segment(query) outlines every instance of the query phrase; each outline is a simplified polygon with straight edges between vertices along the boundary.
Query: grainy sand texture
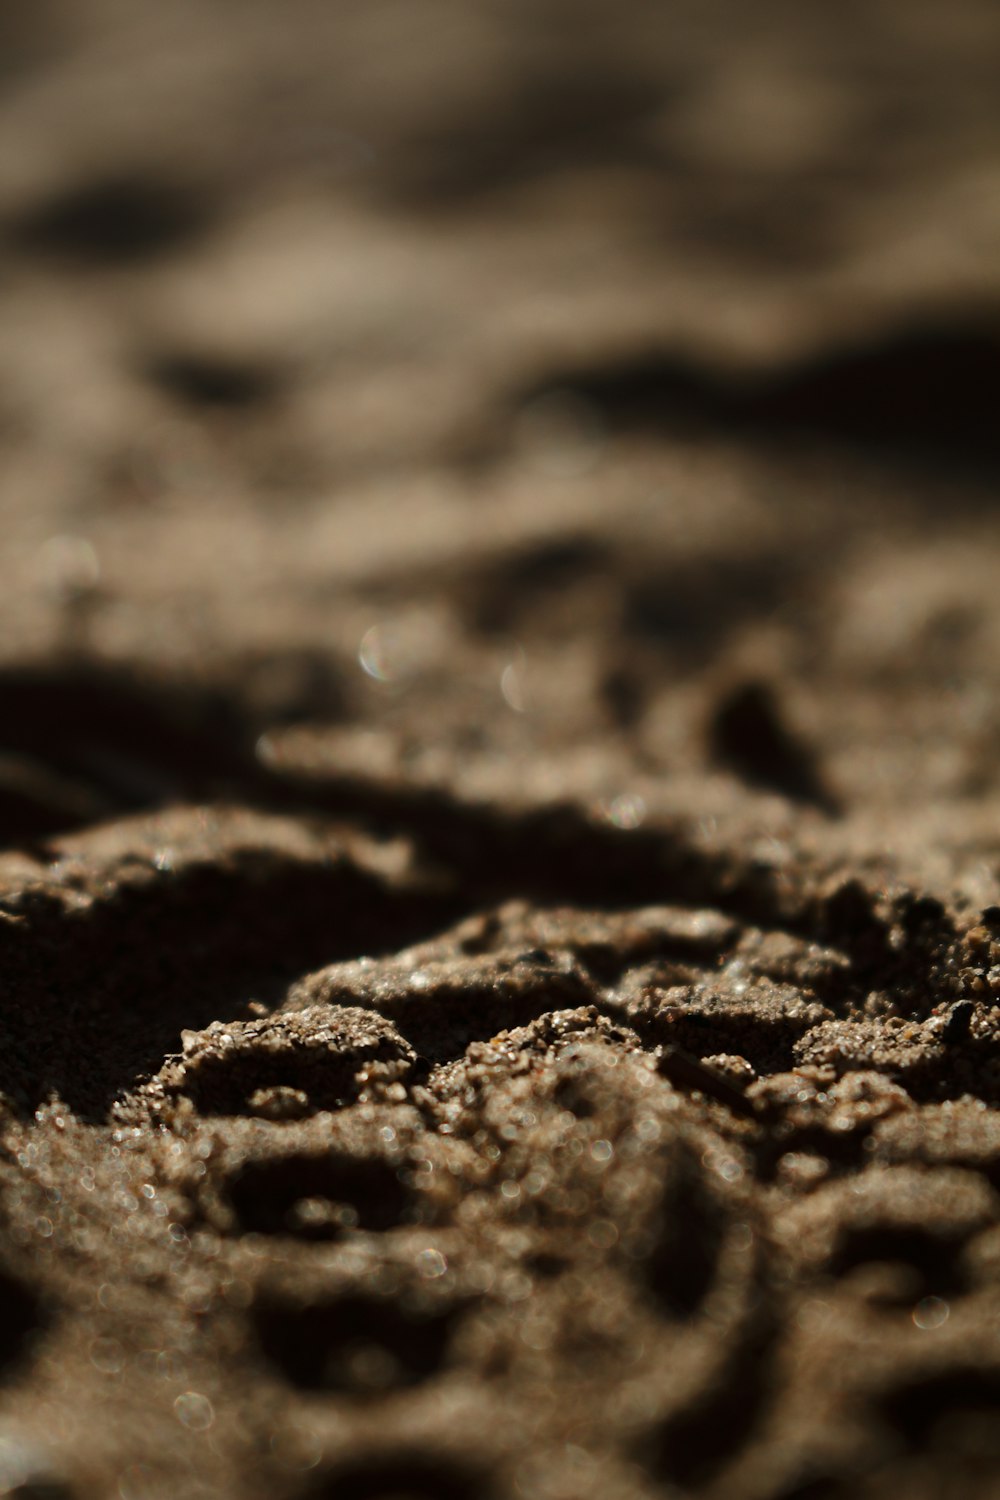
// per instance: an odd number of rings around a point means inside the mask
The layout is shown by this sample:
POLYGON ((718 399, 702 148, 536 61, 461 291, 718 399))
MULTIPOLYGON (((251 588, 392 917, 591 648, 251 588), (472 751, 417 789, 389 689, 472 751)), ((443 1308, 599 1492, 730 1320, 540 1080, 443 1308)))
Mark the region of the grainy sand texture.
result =
POLYGON ((0 1496, 40 1500, 987 1500, 1000 1494, 1000 440, 1000 13, 991 0, 770 3, 567 0, 35 0, 0 14, 0 1496))

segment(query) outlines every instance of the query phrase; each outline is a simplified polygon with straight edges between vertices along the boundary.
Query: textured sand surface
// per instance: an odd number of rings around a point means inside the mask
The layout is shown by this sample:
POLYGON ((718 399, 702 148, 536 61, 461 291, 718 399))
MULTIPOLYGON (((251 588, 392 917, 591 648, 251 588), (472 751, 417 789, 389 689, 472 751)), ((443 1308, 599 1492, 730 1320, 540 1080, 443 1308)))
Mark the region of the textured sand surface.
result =
POLYGON ((418 1, 350 5, 43 0, 0 16, 0 1492, 35 1500, 930 1500, 1000 1493, 1000 604, 996 502, 1000 352, 1000 29, 994 4, 693 5, 418 1))

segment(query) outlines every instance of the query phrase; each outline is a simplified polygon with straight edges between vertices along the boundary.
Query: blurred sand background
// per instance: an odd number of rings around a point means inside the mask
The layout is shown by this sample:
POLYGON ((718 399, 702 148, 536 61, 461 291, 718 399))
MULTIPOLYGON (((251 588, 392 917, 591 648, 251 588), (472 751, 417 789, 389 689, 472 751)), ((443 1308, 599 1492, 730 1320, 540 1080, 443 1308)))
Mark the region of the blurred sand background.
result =
POLYGON ((847 810, 992 787, 997 647, 993 519, 1000 197, 995 8, 991 4, 820 6, 477 4, 64 4, 48 1, 4 12, 0 155, 3 658, 12 664, 76 655, 233 694, 259 726, 324 716, 510 757, 628 740, 627 757, 702 785, 704 673, 781 679, 824 749, 847 810), (358 669, 363 640, 382 662, 358 669))

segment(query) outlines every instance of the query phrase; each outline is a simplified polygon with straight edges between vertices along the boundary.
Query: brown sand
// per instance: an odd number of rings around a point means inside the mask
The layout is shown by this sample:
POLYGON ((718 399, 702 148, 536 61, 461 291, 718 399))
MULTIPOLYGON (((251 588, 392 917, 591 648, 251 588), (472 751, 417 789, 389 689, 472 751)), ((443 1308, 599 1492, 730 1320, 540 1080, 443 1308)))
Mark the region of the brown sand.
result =
POLYGON ((0 1493, 50 1500, 876 1500, 1000 1494, 1000 620, 995 502, 1000 341, 998 11, 992 3, 661 7, 658 0, 208 4, 203 0, 37 0, 0 18, 0 410, 3 579, 0 649, 0 1493))

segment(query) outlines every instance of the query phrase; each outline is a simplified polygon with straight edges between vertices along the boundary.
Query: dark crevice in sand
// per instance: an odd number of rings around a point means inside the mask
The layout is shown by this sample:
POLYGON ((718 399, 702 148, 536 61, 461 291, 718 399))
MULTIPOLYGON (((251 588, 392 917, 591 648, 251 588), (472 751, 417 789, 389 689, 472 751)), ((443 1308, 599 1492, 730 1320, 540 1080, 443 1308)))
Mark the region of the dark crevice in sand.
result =
POLYGON ((137 810, 214 798, 239 800, 248 805, 289 801, 287 789, 254 757, 254 745, 263 728, 307 718, 315 722, 340 719, 345 709, 343 685, 335 664, 322 651, 261 652, 243 659, 240 668, 241 688, 222 687, 112 664, 67 650, 44 663, 0 667, 0 847, 35 846, 60 833, 105 822, 137 810))
POLYGON ((760 1326, 752 1335, 731 1344, 716 1382, 690 1407, 676 1414, 664 1423, 658 1435, 650 1467, 654 1475, 670 1484, 696 1488, 707 1483, 728 1466, 760 1427, 765 1410, 777 1393, 773 1347, 774 1327, 767 1327, 765 1318, 757 1318, 760 1326), (725 1444, 720 1443, 720 1433, 725 1433, 725 1444))
POLYGON ((1000 1434, 997 1429, 996 1416, 1000 1395, 1000 1369, 957 1366, 901 1381, 888 1390, 878 1404, 895 1432, 900 1433, 912 1448, 953 1449, 958 1454, 995 1460, 1000 1454, 1000 1434))
POLYGON ((226 1191, 241 1231, 259 1234, 292 1236, 304 1240, 335 1240, 351 1229, 381 1232, 416 1218, 417 1204, 394 1166, 371 1157, 348 1157, 331 1152, 291 1153, 247 1160, 230 1178, 226 1191))
POLYGON ((597 821, 578 805, 563 803, 523 811, 470 803, 445 790, 332 774, 322 777, 275 775, 276 805, 302 805, 358 820, 378 835, 406 834, 427 861, 444 866, 471 897, 470 909, 483 909, 516 896, 544 905, 592 905, 611 912, 662 902, 717 911, 754 925, 839 948, 849 959, 848 972, 821 980, 824 1001, 839 1012, 861 1002, 870 990, 886 990, 905 1013, 925 1017, 938 1002, 955 1000, 953 969, 967 959, 959 949, 954 920, 940 901, 917 890, 886 891, 868 887, 858 877, 839 878, 803 857, 792 871, 762 862, 747 845, 705 847, 686 821, 623 831, 597 821))
MULTIPOLYGON (((759 1073, 781 1072, 793 1067, 795 1042, 815 1024, 809 1017, 785 1014, 757 1015, 749 1006, 745 1011, 727 1015, 725 1010, 707 1012, 697 1009, 673 1008, 668 1015, 645 1017, 621 1012, 616 1005, 609 1011, 619 1021, 627 1017, 645 1046, 677 1049, 695 1059, 722 1053, 744 1056, 759 1073)), ((662 1070, 668 1076, 679 1071, 669 1060, 662 1070)), ((692 1082, 686 1086, 705 1088, 692 1082)))
POLYGON ((187 406, 240 412, 265 405, 279 395, 284 382, 280 370, 271 366, 224 356, 199 353, 168 352, 152 358, 146 364, 144 372, 151 383, 180 404, 187 406))
MULTIPOLYGON (((0 834, 6 843, 31 842, 131 811, 216 796, 239 800, 243 805, 298 813, 335 815, 391 835, 407 834, 433 859, 445 864, 483 907, 512 894, 621 907, 674 897, 687 904, 702 903, 767 923, 802 921, 808 898, 785 883, 782 893, 773 874, 734 853, 700 851, 683 828, 623 831, 598 825, 570 803, 523 812, 470 804, 444 790, 370 780, 355 775, 310 777, 272 769, 254 759, 253 747, 260 725, 251 706, 234 695, 174 682, 143 680, 133 673, 91 661, 66 659, 44 666, 0 671, 0 753, 29 768, 24 775, 0 772, 0 834)), ((302 701, 331 698, 312 682, 302 701)), ((289 701, 284 719, 296 716, 296 701, 289 701)))
POLYGON ((914 1269, 923 1283, 921 1295, 951 1296, 967 1290, 956 1256, 968 1235, 956 1233, 952 1238, 914 1226, 897 1226, 881 1224, 865 1228, 855 1226, 845 1233, 828 1266, 830 1273, 839 1278, 860 1267, 878 1263, 903 1264, 914 1269))
POLYGON ((85 1120, 103 1120, 114 1099, 180 1049, 181 1031, 246 1016, 248 1000, 275 1001, 294 978, 332 958, 391 952, 445 925, 458 914, 452 896, 396 890, 349 860, 313 863, 261 849, 238 851, 219 862, 201 862, 123 883, 79 910, 68 909, 51 895, 25 896, 17 906, 17 920, 0 931, 7 998, 1 1028, 0 1087, 20 1107, 29 1112, 53 1092, 85 1120))
POLYGON ((171 180, 127 175, 111 175, 72 185, 27 210, 19 220, 7 226, 7 238, 21 252, 53 256, 97 267, 125 267, 150 261, 193 244, 205 235, 218 209, 197 189, 171 180))
POLYGON ((831 441, 863 449, 880 459, 924 463, 936 459, 960 474, 994 474, 1000 462, 993 395, 1000 378, 1000 339, 988 316, 978 320, 922 321, 888 329, 869 340, 818 354, 775 370, 741 378, 678 353, 651 350, 597 367, 556 371, 522 395, 527 402, 553 392, 568 393, 592 403, 606 423, 613 428, 718 437, 722 433, 788 443, 797 438, 831 441))
POLYGON ((43 1329, 47 1320, 40 1300, 26 1282, 0 1270, 0 1380, 8 1380, 19 1373, 30 1350, 32 1337, 43 1329))
POLYGON ((724 1215, 708 1193, 697 1166, 685 1159, 665 1203, 654 1246, 644 1268, 653 1302, 667 1318, 683 1321, 697 1315, 716 1278, 719 1257, 726 1227, 724 1215))
POLYGON ((725 643, 749 623, 770 617, 805 596, 818 577, 815 562, 800 555, 793 559, 764 551, 758 555, 709 556, 670 565, 658 560, 652 565, 640 563, 621 584, 622 606, 621 628, 627 640, 669 650, 683 665, 679 670, 695 674, 718 656, 725 643))
POLYGON ((773 1493, 768 1500, 836 1500, 856 1491, 856 1479, 840 1479, 829 1472, 819 1474, 811 1470, 804 1475, 798 1475, 773 1493))
POLYGON ((740 1118, 757 1118, 757 1111, 752 1099, 747 1098, 741 1089, 711 1067, 673 1045, 658 1047, 657 1067, 660 1074, 668 1079, 679 1090, 696 1092, 723 1105, 740 1118))
MULTIPOLYGON (((0 804, 5 838, 22 844, 137 809, 214 796, 235 798, 248 807, 346 819, 392 837, 404 834, 463 887, 467 911, 517 895, 541 902, 594 903, 611 910, 663 900, 711 907, 746 920, 844 944, 853 956, 861 983, 866 968, 883 974, 903 961, 889 953, 887 921, 875 911, 875 897, 858 882, 848 882, 832 893, 819 893, 821 872, 801 866, 794 881, 739 848, 703 848, 684 824, 626 831, 596 822, 580 807, 567 803, 523 811, 467 801, 444 789, 344 775, 309 776, 259 764, 252 751, 259 722, 251 705, 230 694, 173 682, 143 680, 132 673, 83 660, 0 672, 0 752, 29 768, 31 774, 0 773, 0 804)), ((749 780, 764 781, 775 790, 833 811, 835 804, 810 751, 788 730, 768 689, 751 683, 717 705, 710 733, 715 750, 749 780)), ((922 929, 935 926, 934 941, 947 935, 943 908, 932 911, 914 894, 904 918, 920 942, 922 929)), ((311 681, 303 699, 330 698, 311 681)), ((297 717, 294 692, 282 717, 297 717)))
MULTIPOLYGON (((647 1434, 647 1460, 652 1473, 667 1484, 697 1489, 713 1480, 755 1435, 779 1389, 776 1361, 782 1322, 776 1315, 777 1304, 766 1271, 767 1259, 758 1243, 754 1268, 740 1315, 720 1348, 718 1363, 699 1392, 647 1434), (720 1444, 719 1433, 726 1433, 725 1445, 720 1444)), ((670 1233, 678 1241, 690 1231, 684 1198, 673 1207, 670 1233)), ((717 1202, 713 1209, 720 1240, 733 1230, 730 1207, 717 1202)))
MULTIPOLYGON (((767 1129, 753 1145, 756 1177, 763 1183, 773 1182, 782 1159, 790 1152, 814 1156, 828 1163, 828 1170, 835 1175, 858 1170, 865 1164, 871 1130, 862 1125, 849 1132, 836 1132, 823 1128, 767 1129)), ((761 1110, 759 1118, 766 1127, 775 1125, 777 1119, 768 1119, 766 1110, 761 1110)))
POLYGON ((302 1500, 469 1500, 492 1500, 496 1492, 491 1475, 449 1455, 435 1453, 428 1449, 406 1449, 393 1442, 367 1456, 355 1457, 322 1472, 302 1489, 302 1500))
POLYGON ((254 1325, 263 1353, 293 1385, 303 1390, 374 1396, 429 1380, 444 1368, 456 1313, 455 1308, 409 1309, 402 1300, 354 1293, 331 1302, 292 1303, 288 1301, 264 1300, 254 1309, 254 1325))
POLYGON ((734 771, 750 785, 778 792, 794 801, 811 804, 832 815, 840 809, 837 800, 824 782, 817 753, 792 731, 786 722, 776 694, 766 683, 740 682, 723 695, 713 708, 708 727, 709 746, 715 759, 734 771))
POLYGON ((567 802, 522 811, 466 801, 444 789, 369 780, 358 775, 312 777, 282 772, 273 781, 274 806, 300 805, 355 819, 374 832, 388 835, 406 833, 428 858, 452 870, 465 889, 475 891, 480 909, 516 896, 548 904, 598 905, 612 911, 662 901, 713 908, 765 926, 778 925, 810 936, 817 924, 816 891, 810 888, 808 869, 795 887, 778 872, 739 850, 712 850, 699 846, 687 824, 624 831, 595 821, 583 808, 567 802))
POLYGON ((462 1056, 471 1043, 488 1040, 498 1033, 524 1027, 555 1011, 570 1010, 586 1004, 601 1010, 600 998, 590 988, 567 981, 565 976, 540 974, 530 983, 507 989, 503 972, 498 972, 464 984, 460 980, 437 986, 431 995, 414 991, 402 1004, 382 1003, 378 1009, 391 1018, 401 1034, 430 1065, 446 1063, 462 1056))
POLYGON ((0 669, 0 839, 6 846, 44 838, 139 809, 203 797, 231 786, 246 787, 254 782, 253 733, 246 714, 231 697, 190 684, 144 681, 138 674, 85 659, 65 658, 58 662, 0 669))

